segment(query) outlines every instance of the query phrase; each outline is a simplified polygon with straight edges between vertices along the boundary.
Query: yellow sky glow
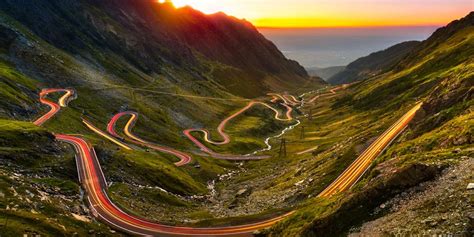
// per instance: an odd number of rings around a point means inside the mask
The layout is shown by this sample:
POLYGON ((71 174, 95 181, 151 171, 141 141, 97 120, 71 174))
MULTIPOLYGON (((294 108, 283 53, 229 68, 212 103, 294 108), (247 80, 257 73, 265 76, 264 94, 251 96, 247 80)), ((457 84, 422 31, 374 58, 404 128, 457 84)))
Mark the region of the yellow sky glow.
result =
POLYGON ((347 27, 370 26, 394 26, 417 25, 443 25, 453 20, 461 17, 474 10, 474 0, 356 0, 171 0, 176 7, 182 7, 188 5, 205 13, 209 14, 221 11, 239 18, 245 18, 259 27, 347 27))

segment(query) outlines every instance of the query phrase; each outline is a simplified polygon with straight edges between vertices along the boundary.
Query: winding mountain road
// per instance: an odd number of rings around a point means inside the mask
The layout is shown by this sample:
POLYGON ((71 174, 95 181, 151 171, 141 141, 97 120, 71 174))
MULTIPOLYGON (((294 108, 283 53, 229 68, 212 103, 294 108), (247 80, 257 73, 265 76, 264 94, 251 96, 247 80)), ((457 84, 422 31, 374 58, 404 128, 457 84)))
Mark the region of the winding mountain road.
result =
POLYGON ((285 96, 280 94, 274 93, 269 93, 266 95, 272 96, 272 98, 271 102, 274 103, 279 100, 282 100, 283 102, 283 104, 290 105, 294 105, 296 104, 285 96))
POLYGON ((182 166, 187 164, 192 161, 192 157, 188 154, 174 149, 169 147, 154 144, 150 142, 144 140, 138 137, 132 133, 132 128, 135 124, 138 118, 138 113, 129 111, 125 111, 127 112, 122 112, 117 114, 113 116, 109 123, 108 122, 107 129, 108 133, 115 137, 122 139, 121 135, 120 137, 115 130, 116 124, 119 119, 124 116, 130 116, 130 118, 127 122, 123 130, 124 134, 129 138, 128 140, 136 144, 143 146, 162 152, 173 155, 179 158, 180 160, 179 162, 173 163, 177 166, 182 166))
POLYGON ((34 125, 40 126, 55 115, 55 114, 59 112, 61 107, 66 107, 70 99, 74 94, 74 91, 71 89, 65 89, 49 88, 47 89, 43 89, 39 94, 39 99, 41 103, 49 106, 50 110, 32 123, 36 124, 34 125), (56 93, 57 92, 67 92, 58 100, 59 104, 51 101, 45 98, 48 94, 52 93, 56 93))
MULTIPOLYGON (((245 107, 223 120, 218 126, 217 130, 219 134, 223 139, 222 141, 215 141, 211 139, 209 131, 205 129, 186 129, 182 133, 204 152, 215 158, 219 159, 239 161, 242 160, 259 160, 269 158, 272 156, 264 155, 259 156, 255 155, 245 155, 223 154, 215 152, 202 143, 191 134, 194 132, 200 132, 204 134, 204 140, 209 143, 216 145, 221 145, 228 144, 231 140, 228 134, 224 130, 229 121, 233 119, 246 111, 256 105, 261 105, 266 107, 275 112, 274 119, 281 121, 289 121, 293 120, 292 114, 293 108, 285 103, 280 103, 288 110, 285 114, 286 118, 281 118, 282 116, 279 110, 266 103, 258 101, 250 101, 245 107)), ((123 139, 115 130, 116 123, 118 119, 126 115, 131 115, 123 130, 129 141, 142 146, 173 155, 181 159, 180 161, 175 163, 176 166, 181 166, 189 163, 192 161, 192 157, 188 154, 169 147, 154 144, 148 141, 142 139, 133 134, 131 130, 138 118, 138 113, 129 111, 119 113, 112 117, 107 127, 108 134, 102 131, 87 120, 83 119, 83 123, 91 130, 118 145, 128 150, 133 149, 122 141, 123 139)))
POLYGON ((291 212, 263 221, 245 225, 210 228, 203 228, 181 227, 165 225, 149 221, 145 219, 126 213, 114 204, 109 198, 106 192, 107 184, 103 173, 95 152, 84 139, 77 137, 68 135, 56 134, 56 139, 73 145, 77 153, 76 157, 79 179, 87 193, 87 200, 94 216, 102 220, 115 228, 131 234, 138 235, 180 236, 251 236, 252 231, 268 227, 287 217, 294 213, 291 212))
MULTIPOLYGON (((245 225, 209 228, 182 227, 159 224, 125 212, 118 207, 111 201, 106 192, 107 183, 94 149, 82 138, 70 135, 55 134, 57 140, 71 144, 76 149, 76 161, 79 179, 87 194, 87 200, 94 216, 102 220, 114 228, 135 235, 184 236, 250 236, 253 231, 269 227, 293 214, 293 211, 267 220, 245 225)), ((317 196, 322 197, 328 197, 352 187, 363 175, 368 169, 375 158, 380 155, 383 151, 404 129, 413 118, 423 103, 419 103, 409 111, 386 131, 373 143, 332 183, 322 192, 317 196)), ((252 101, 245 107, 225 119, 219 125, 217 130, 223 141, 214 141, 210 138, 209 131, 202 129, 187 129, 183 133, 204 151, 210 154, 224 159, 226 155, 217 154, 205 146, 192 136, 191 132, 204 132, 204 140, 209 143, 219 145, 230 143, 230 138, 224 131, 226 124, 232 119, 256 105, 262 105, 274 111, 276 119, 282 121, 292 121, 292 107, 287 105, 299 101, 293 97, 274 95, 272 102, 276 102, 280 99, 284 102, 281 104, 287 108, 286 118, 281 118, 280 111, 265 103, 256 101, 252 101)), ((186 154, 171 148, 155 145, 140 138, 133 134, 131 130, 138 117, 136 112, 123 112, 115 115, 108 124, 107 130, 110 135, 96 127, 86 120, 82 120, 90 129, 125 148, 131 148, 120 140, 121 138, 115 130, 117 120, 123 116, 127 115, 131 116, 124 128, 124 133, 134 143, 174 155, 182 159, 175 165, 182 165, 192 158, 186 154)), ((34 123, 40 125, 56 114, 62 106, 66 106, 69 99, 75 92, 71 90, 61 89, 45 89, 40 94, 40 101, 50 106, 51 110, 34 123), (43 98, 49 93, 67 91, 59 100, 59 105, 43 98)), ((250 159, 258 159, 258 156, 246 156, 250 159)), ((233 156, 237 158, 243 158, 240 156, 233 156)), ((336 93, 334 88, 331 92, 336 93)))
POLYGON ((323 94, 314 96, 314 97, 307 101, 308 104, 310 104, 312 103, 319 98, 325 96, 333 95, 337 93, 337 91, 344 89, 353 84, 355 83, 350 83, 352 84, 344 84, 340 86, 330 89, 330 92, 328 93, 323 94))
POLYGON ((372 163, 394 139, 402 132, 413 118, 422 105, 422 103, 418 103, 388 129, 373 142, 351 165, 332 183, 317 196, 322 197, 329 197, 337 193, 345 191, 351 188, 363 175, 368 169, 372 163))
POLYGON ((297 105, 301 104, 302 100, 297 99, 295 96, 291 95, 283 95, 283 97, 284 97, 291 103, 293 104, 291 105, 297 105))
POLYGON ((194 132, 200 132, 204 134, 204 140, 208 143, 216 145, 221 145, 228 144, 231 140, 229 135, 224 131, 226 126, 228 122, 246 111, 256 105, 261 105, 266 107, 271 110, 275 113, 274 119, 281 121, 289 121, 293 120, 292 114, 293 108, 287 104, 287 102, 284 97, 277 94, 275 94, 276 98, 280 98, 285 102, 281 103, 287 110, 286 115, 285 113, 286 118, 281 118, 281 113, 276 109, 270 105, 266 103, 258 101, 251 101, 244 107, 238 111, 226 118, 218 125, 217 130, 218 134, 224 139, 221 141, 215 141, 210 138, 210 134, 208 130, 204 129, 187 129, 183 131, 184 135, 189 139, 204 152, 210 155, 215 158, 221 159, 232 160, 257 160, 269 158, 270 156, 243 155, 233 155, 223 154, 217 153, 212 150, 202 143, 191 134, 194 132))
POLYGON ((92 123, 85 119, 82 119, 83 123, 91 130, 101 136, 109 140, 119 146, 127 150, 133 150, 132 147, 131 147, 123 142, 101 130, 97 127, 92 124, 92 123))

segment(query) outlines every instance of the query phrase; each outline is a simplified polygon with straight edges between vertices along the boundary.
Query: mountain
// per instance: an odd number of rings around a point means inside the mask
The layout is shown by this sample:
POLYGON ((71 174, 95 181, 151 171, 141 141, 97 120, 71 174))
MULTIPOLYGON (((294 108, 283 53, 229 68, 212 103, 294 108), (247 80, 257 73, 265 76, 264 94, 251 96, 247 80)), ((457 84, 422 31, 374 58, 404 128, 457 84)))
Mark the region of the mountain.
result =
POLYGON ((466 186, 472 178, 474 115, 473 109, 474 36, 473 13, 439 30, 400 59, 374 76, 350 85, 330 87, 317 77, 308 77, 301 67, 284 57, 248 23, 223 14, 205 15, 189 8, 176 9, 172 5, 155 1, 109 0, 57 0, 51 1, 5 0, 0 2, 0 226, 1 236, 118 236, 152 232, 182 231, 182 236, 198 230, 212 234, 223 233, 239 234, 242 229, 253 230, 274 222, 269 220, 284 219, 272 227, 253 233, 258 236, 299 236, 388 235, 470 233, 472 203, 466 186), (364 153, 378 156, 354 170, 360 173, 339 184, 330 198, 319 196, 346 168, 361 164, 356 160, 364 153), (39 126, 38 119, 50 114, 50 108, 57 113, 39 126), (143 224, 142 219, 169 226, 143 224), (403 115, 419 107, 413 117, 403 115), (401 118, 411 118, 410 122, 396 123, 401 118), (384 140, 386 145, 369 146, 384 140), (277 92, 269 97, 266 92, 277 92))
POLYGON ((364 57, 362 57, 347 65, 345 69, 328 78, 327 81, 332 84, 343 84, 365 79, 376 75, 384 72, 391 69, 400 59, 404 57, 421 43, 417 41, 406 41, 408 42, 403 42, 390 47, 384 50, 376 52, 364 57))
POLYGON ((27 28, 34 34, 51 45, 93 64, 107 64, 109 54, 119 58, 116 63, 124 62, 147 74, 164 73, 163 65, 172 66, 202 80, 213 80, 227 91, 239 95, 253 97, 265 94, 267 92, 294 88, 307 81, 308 76, 305 70, 297 62, 286 59, 273 43, 264 38, 250 23, 219 13, 207 15, 188 7, 176 9, 169 3, 161 4, 151 0, 136 1, 128 0, 124 1, 116 0, 45 1, 41 5, 32 0, 12 1, 8 0, 0 2, 0 9, 6 17, 13 19, 27 28), (101 52, 96 56, 90 52, 101 52))
MULTIPOLYGON (((456 57, 453 57, 456 52, 453 52, 452 49, 445 45, 446 41, 455 39, 456 35, 461 35, 460 38, 464 34, 469 35, 469 31, 474 23, 474 12, 471 12, 465 17, 461 19, 453 21, 446 26, 438 29, 426 40, 424 41, 399 62, 397 66, 399 71, 415 65, 415 63, 419 62, 418 58, 422 57, 426 58, 430 55, 439 56, 436 61, 446 61, 446 63, 457 63, 456 57), (439 51, 445 49, 445 53, 439 51), (450 55, 450 58, 446 58, 446 55, 450 55), (432 55, 435 51, 436 55, 432 55), (443 45, 445 48, 441 48, 443 45)), ((453 45, 454 49, 458 50, 457 53, 462 53, 458 58, 463 58, 467 52, 463 51, 468 45, 453 45)), ((457 39, 458 41, 462 41, 462 39, 457 39)))
POLYGON ((345 68, 345 66, 332 66, 334 67, 318 68, 317 67, 309 68, 307 70, 309 75, 314 76, 318 76, 325 80, 327 80, 336 74, 344 70, 345 68))
MULTIPOLYGON (((372 129, 381 121, 393 116, 398 117, 419 102, 423 102, 422 106, 405 130, 377 160, 351 191, 328 198, 313 197, 308 199, 306 205, 290 218, 261 233, 267 236, 336 236, 343 235, 360 236, 409 235, 427 233, 456 233, 468 235, 474 230, 472 219, 472 203, 469 199, 470 191, 465 188, 472 178, 473 161, 474 123, 474 11, 463 18, 455 21, 437 30, 426 40, 418 43, 403 57, 391 62, 389 67, 379 74, 350 86, 347 94, 339 98, 331 107, 336 114, 350 113, 344 122, 349 124, 345 130, 357 128, 372 129), (454 227, 455 223, 463 223, 461 227, 454 227), (458 217, 447 216, 457 212, 458 217)), ((337 164, 345 161, 342 156, 336 156, 337 164)), ((358 140, 362 133, 358 133, 351 139, 358 140)), ((347 148, 346 152, 354 152, 355 148, 347 148)), ((366 58, 357 62, 372 62, 366 58)), ((350 141, 337 144, 344 147, 350 141)), ((368 146, 360 144, 355 146, 368 146)))
MULTIPOLYGON (((206 206, 210 184, 221 176, 240 169, 238 163, 209 157, 182 133, 187 128, 208 128, 211 132, 226 117, 246 106, 252 98, 259 101, 267 101, 266 92, 287 92, 300 93, 321 88, 323 82, 309 76, 299 64, 284 57, 274 44, 266 39, 249 23, 221 13, 206 15, 188 7, 176 9, 170 4, 161 4, 154 0, 57 0, 47 1, 25 0, 0 2, 0 222, 6 223, 0 232, 7 236, 27 235, 58 236, 88 235, 113 236, 121 235, 104 224, 92 220, 94 216, 82 192, 73 149, 67 144, 56 140, 54 134, 75 134, 84 138, 93 146, 109 183, 108 194, 122 208, 146 216, 161 222, 179 225, 234 215, 228 212, 227 203, 221 203, 217 208, 221 214, 214 213, 206 206), (84 124, 85 119, 102 131, 113 116, 121 111, 132 111, 139 114, 134 133, 154 143, 173 148, 192 156, 192 163, 182 167, 175 167, 176 156, 137 146, 130 150, 118 148, 115 143, 99 135, 84 124), (74 91, 74 99, 55 116, 39 127, 31 123, 49 111, 49 107, 41 103, 39 95, 44 88, 67 88, 74 91)), ((226 153, 245 154, 265 147, 264 137, 274 136, 293 122, 275 120, 268 109, 256 106, 234 120, 240 125, 230 128, 233 143, 222 148, 213 145, 212 149, 226 153)), ((49 95, 45 98, 55 102, 62 95, 58 92, 49 95)), ((241 215, 252 215, 262 210, 249 208, 252 213, 241 212, 241 215)), ((284 105, 274 104, 280 112, 286 111, 284 105)), ((121 118, 117 125, 122 127, 124 122, 121 118)))

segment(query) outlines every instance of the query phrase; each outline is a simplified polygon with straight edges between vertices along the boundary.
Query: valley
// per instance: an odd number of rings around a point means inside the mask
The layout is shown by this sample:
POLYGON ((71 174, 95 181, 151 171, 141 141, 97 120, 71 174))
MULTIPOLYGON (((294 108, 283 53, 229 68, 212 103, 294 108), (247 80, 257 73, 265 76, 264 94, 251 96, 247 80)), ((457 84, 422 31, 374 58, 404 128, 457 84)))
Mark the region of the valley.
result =
MULTIPOLYGON (((55 134, 56 139, 73 145, 77 152, 76 159, 79 180, 85 189, 92 215, 126 232, 133 234, 145 235, 150 234, 171 235, 237 235, 248 234, 256 230, 268 227, 292 214, 292 211, 265 221, 245 225, 217 228, 189 228, 168 226, 148 221, 140 217, 132 216, 116 207, 103 190, 107 190, 108 185, 93 147, 89 146, 87 141, 77 136, 55 134)), ((252 101, 245 107, 223 120, 216 129, 223 139, 220 143, 210 140, 208 130, 184 129, 184 134, 204 152, 209 153, 213 158, 231 160, 255 160, 268 158, 272 156, 248 156, 224 155, 213 152, 191 135, 191 132, 199 131, 203 133, 205 142, 215 145, 224 145, 229 143, 231 139, 224 130, 227 123, 255 105, 262 105, 273 111, 275 114, 273 119, 277 121, 293 121, 292 115, 293 109, 290 105, 298 105, 303 106, 307 98, 298 99, 290 95, 270 94, 272 98, 271 102, 275 103, 281 100, 282 107, 286 108, 286 118, 280 118, 280 111, 263 102, 252 101)), ((161 152, 173 154, 182 160, 174 164, 180 166, 190 163, 192 159, 190 155, 167 147, 166 148, 154 145, 137 137, 131 133, 131 127, 136 121, 138 114, 134 112, 123 112, 114 116, 107 126, 107 134, 84 120, 85 125, 102 137, 109 140, 125 150, 133 150, 130 146, 124 143, 124 139, 115 132, 115 125, 122 115, 132 115, 124 127, 124 133, 131 139, 127 140, 161 152), (111 136, 118 138, 114 140, 111 136)), ((66 102, 70 96, 75 94, 73 90, 53 89, 44 89, 40 94, 41 102, 50 106, 51 110, 34 122, 35 125, 40 125, 53 117, 59 110, 59 106, 66 107, 66 102), (53 92, 65 92, 59 99, 57 104, 43 98, 53 92)), ((330 89, 328 93, 311 97, 307 103, 312 104, 318 99, 337 94, 337 91, 347 87, 347 85, 330 89)), ((321 196, 327 195, 336 185, 332 185, 318 195, 321 196)), ((406 126, 407 121, 401 121, 401 128, 406 126)), ((388 137, 389 140, 393 139, 397 132, 393 135, 388 137)), ((413 112, 420 108, 419 104, 413 112)), ((399 125, 393 129, 400 129, 399 125)), ((130 209, 128 213, 135 213, 130 209)), ((348 172, 353 168, 349 167, 348 172)), ((357 165, 357 161, 352 164, 357 165)))
POLYGON ((438 233, 468 234, 472 232, 472 190, 465 189, 472 179, 473 144, 474 12, 441 28, 424 41, 402 44, 357 60, 338 74, 337 79, 328 83, 317 77, 312 77, 296 62, 288 59, 250 23, 221 13, 205 15, 189 7, 175 8, 168 3, 109 0, 49 1, 39 4, 32 0, 19 2, 6 0, 0 6, 0 236, 118 236, 141 235, 169 236, 360 236, 376 230, 381 235, 420 233, 429 230, 438 233), (417 222, 409 223, 408 215, 417 222))

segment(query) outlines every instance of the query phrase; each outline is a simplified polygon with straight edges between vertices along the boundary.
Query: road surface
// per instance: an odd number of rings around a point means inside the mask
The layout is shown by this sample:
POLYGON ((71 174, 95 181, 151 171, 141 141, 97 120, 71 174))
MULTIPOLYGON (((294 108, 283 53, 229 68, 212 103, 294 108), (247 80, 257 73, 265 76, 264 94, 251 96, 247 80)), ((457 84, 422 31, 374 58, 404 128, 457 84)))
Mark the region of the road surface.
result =
POLYGON ((291 95, 283 95, 284 99, 285 97, 290 104, 291 102, 291 105, 295 106, 301 104, 302 101, 296 98, 295 96, 291 95))
POLYGON ((260 156, 254 155, 243 155, 223 154, 215 152, 202 143, 191 134, 193 132, 202 132, 202 129, 185 129, 187 130, 183 131, 184 135, 189 139, 204 152, 215 158, 219 159, 228 160, 238 161, 247 160, 258 160, 270 158, 272 156, 264 155, 260 156))
MULTIPOLYGON (((199 228, 170 226, 152 222, 143 218, 126 213, 115 205, 106 194, 107 183, 94 149, 84 139, 75 136, 56 134, 57 139, 73 145, 76 151, 76 160, 79 179, 87 194, 87 199, 93 215, 107 223, 114 228, 135 235, 182 236, 250 236, 253 231, 272 226, 295 212, 290 212, 267 220, 251 224, 235 226, 208 228, 199 228)), ((423 103, 419 103, 386 131, 372 144, 330 185, 317 196, 326 197, 348 189, 358 181, 369 167, 372 162, 409 123, 423 103)), ((210 140, 208 131, 200 129, 190 129, 185 131, 186 135, 204 151, 213 154, 211 150, 206 147, 190 134, 194 131, 199 131, 205 134, 204 138, 207 142, 215 144, 225 144, 230 142, 230 138, 224 131, 226 125, 229 121, 247 110, 253 106, 259 104, 274 110, 276 119, 286 121, 292 120, 291 113, 292 109, 284 100, 292 100, 296 102, 296 98, 274 96, 275 101, 282 99, 287 109, 286 118, 281 118, 278 110, 262 102, 252 101, 245 107, 222 121, 217 130, 224 140, 218 142, 210 140)), ((115 124, 120 117, 127 115, 131 116, 124 129, 124 133, 132 140, 138 144, 161 149, 165 152, 179 156, 185 154, 175 150, 156 146, 135 136, 131 131, 138 115, 133 112, 123 112, 114 116, 106 128, 110 135, 94 126, 86 120, 82 120, 90 129, 125 148, 130 147, 119 140, 120 136, 115 132, 115 124)), ((41 102, 50 106, 52 110, 39 122, 44 122, 55 114, 59 109, 59 105, 43 98, 48 94, 59 90, 51 89, 42 91, 40 95, 41 102)), ((65 106, 69 97, 73 95, 73 91, 67 93, 59 100, 60 106, 65 106)), ((258 158, 250 156, 249 159, 258 158)))
POLYGON ((300 151, 295 154, 300 155, 305 154, 316 150, 320 147, 318 146, 317 146, 301 151, 300 151))
POLYGON ((363 175, 367 170, 371 164, 383 151, 405 128, 415 115, 423 103, 418 103, 380 136, 357 158, 337 179, 318 195, 320 197, 329 197, 337 193, 345 191, 352 187, 363 175))
POLYGON ((39 97, 40 102, 49 106, 50 110, 45 114, 32 123, 36 124, 34 125, 40 126, 55 115, 55 114, 59 112, 61 107, 66 107, 68 102, 73 95, 74 95, 74 91, 70 89, 60 89, 50 88, 48 89, 44 89, 40 92, 39 97), (45 98, 48 94, 52 93, 56 93, 57 92, 67 92, 58 100, 59 104, 46 99, 45 98))
POLYGON ((119 146, 127 150, 133 150, 131 147, 123 142, 101 130, 95 126, 90 122, 85 119, 82 119, 83 123, 91 130, 101 136, 109 140, 119 146))
POLYGON ((125 111, 127 112, 122 112, 117 114, 113 116, 109 123, 108 122, 107 129, 108 133, 117 138, 124 139, 120 136, 119 136, 115 130, 116 123, 121 117, 129 115, 130 117, 125 126, 123 130, 125 134, 129 138, 128 140, 136 144, 150 148, 155 150, 173 155, 179 158, 180 160, 179 162, 173 163, 177 166, 182 166, 187 164, 192 161, 192 157, 186 153, 179 151, 169 147, 157 145, 150 142, 144 140, 138 137, 132 133, 132 128, 138 118, 138 113, 129 111, 125 111))
POLYGON ((79 178, 87 194, 87 199, 93 215, 107 223, 114 228, 135 235, 175 236, 251 236, 252 231, 268 227, 287 217, 294 212, 290 212, 271 219, 251 224, 225 227, 205 228, 179 227, 160 224, 126 213, 115 205, 109 198, 106 192, 107 184, 99 162, 95 152, 84 139, 77 137, 68 135, 56 134, 56 139, 66 142, 74 146, 77 154, 76 160, 79 178))
POLYGON ((270 156, 243 155, 230 155, 217 153, 213 151, 197 139, 191 134, 194 132, 200 132, 204 134, 204 140, 208 143, 216 145, 221 145, 228 144, 231 140, 228 134, 224 130, 229 121, 233 119, 246 111, 256 105, 261 105, 266 107, 273 111, 275 114, 274 118, 279 121, 292 121, 293 119, 292 114, 293 108, 287 104, 286 100, 283 96, 276 94, 270 94, 275 96, 272 102, 276 97, 280 98, 285 102, 281 104, 287 109, 285 116, 287 118, 281 118, 281 113, 276 109, 270 105, 266 103, 257 101, 251 101, 244 107, 235 113, 224 119, 218 126, 217 131, 222 138, 222 141, 215 141, 210 138, 210 134, 208 130, 204 129, 195 129, 193 128, 184 130, 183 132, 185 136, 189 139, 204 152, 210 155, 215 158, 221 159, 232 160, 256 160, 269 158, 270 156))
POLYGON ((350 83, 352 84, 344 84, 334 88, 330 89, 330 92, 325 94, 317 95, 307 101, 308 104, 310 104, 312 103, 319 98, 323 96, 327 96, 336 94, 337 91, 344 89, 353 84, 355 83, 350 83))
POLYGON ((274 93, 270 93, 266 94, 273 97, 272 98, 271 102, 274 103, 279 100, 282 100, 283 102, 283 104, 292 105, 294 105, 294 102, 289 99, 285 96, 280 94, 274 93))

